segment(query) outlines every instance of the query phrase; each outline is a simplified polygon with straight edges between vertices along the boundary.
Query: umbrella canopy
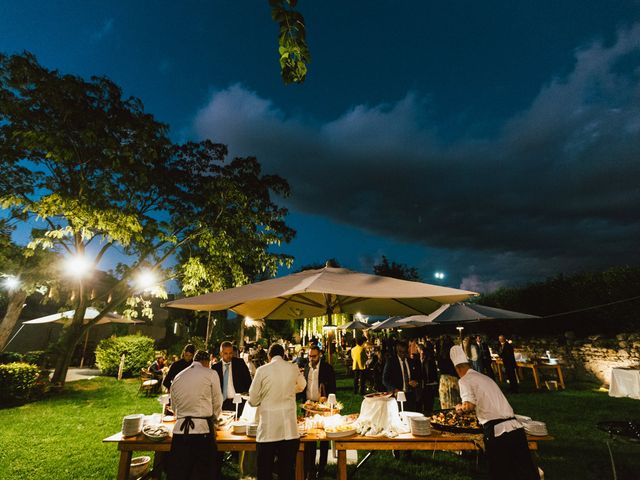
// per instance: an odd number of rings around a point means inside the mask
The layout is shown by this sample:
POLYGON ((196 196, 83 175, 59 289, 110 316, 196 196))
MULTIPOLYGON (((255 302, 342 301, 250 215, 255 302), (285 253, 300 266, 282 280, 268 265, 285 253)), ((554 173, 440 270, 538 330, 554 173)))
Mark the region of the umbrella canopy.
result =
MULTIPOLYGON (((75 310, 69 310, 23 322, 23 324, 34 324, 59 323, 66 323, 74 317, 75 310)), ((95 324, 98 325, 112 323, 133 324, 145 322, 128 319, 114 312, 109 312, 95 324)), ((84 318, 86 324, 90 320, 96 318, 100 312, 96 309, 92 307, 87 307, 84 318)))
POLYGON ((456 303, 478 294, 468 291, 360 273, 341 268, 326 267, 321 269, 308 270, 282 277, 199 296, 182 299, 165 303, 166 307, 206 311, 231 310, 241 315, 255 318, 284 320, 318 316, 335 313, 364 313, 374 315, 410 315, 431 313, 444 303, 456 303))
POLYGON ((337 328, 344 330, 365 330, 371 328, 371 325, 368 324, 359 320, 354 320, 337 328))
MULTIPOLYGON (((423 326, 423 324, 419 322, 407 321, 405 323, 405 317, 395 316, 396 317, 391 317, 383 321, 378 322, 371 327, 371 330, 377 331, 380 330, 402 328, 410 328, 419 326, 423 326)), ((410 318, 417 317, 426 318, 426 315, 415 315, 417 316, 407 317, 406 318, 410 318)))
POLYGON ((463 302, 461 303, 443 305, 439 308, 429 315, 416 315, 405 318, 399 321, 400 325, 405 322, 414 326, 422 326, 432 324, 458 324, 485 321, 493 320, 512 319, 537 319, 541 317, 523 313, 501 309, 470 303, 463 302))

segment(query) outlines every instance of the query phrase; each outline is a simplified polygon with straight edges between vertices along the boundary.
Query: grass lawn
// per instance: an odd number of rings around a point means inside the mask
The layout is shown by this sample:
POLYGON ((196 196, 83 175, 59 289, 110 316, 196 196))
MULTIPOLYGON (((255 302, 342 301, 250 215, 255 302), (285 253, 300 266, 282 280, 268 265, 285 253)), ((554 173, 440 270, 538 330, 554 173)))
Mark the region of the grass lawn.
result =
MULTIPOLYGON (((113 479, 117 470, 118 453, 114 444, 103 445, 100 440, 120 430, 122 416, 132 413, 153 413, 161 411, 157 400, 137 395, 138 380, 119 381, 100 377, 67 384, 64 392, 34 403, 0 410, 0 479, 113 479)), ((596 423, 602 420, 640 418, 640 401, 628 399, 612 399, 605 393, 595 391, 593 385, 572 385, 569 390, 557 392, 534 392, 530 384, 524 383, 521 394, 508 396, 516 412, 545 421, 556 441, 540 443, 540 463, 548 479, 611 479, 612 475, 604 433, 596 429, 596 423)), ((377 452, 354 476, 363 480, 404 478, 454 480, 487 478, 482 463, 479 471, 475 471, 475 454, 461 457, 448 452, 414 452, 411 459, 394 460, 389 452, 377 452)), ((617 440, 612 446, 620 480, 640 479, 640 445, 617 440)), ((359 411, 360 400, 352 394, 352 380, 343 376, 338 381, 338 399, 345 404, 345 414, 359 411)), ((233 470, 225 470, 228 477, 233 478, 233 470)), ((330 468, 328 473, 333 475, 336 468, 330 468)))

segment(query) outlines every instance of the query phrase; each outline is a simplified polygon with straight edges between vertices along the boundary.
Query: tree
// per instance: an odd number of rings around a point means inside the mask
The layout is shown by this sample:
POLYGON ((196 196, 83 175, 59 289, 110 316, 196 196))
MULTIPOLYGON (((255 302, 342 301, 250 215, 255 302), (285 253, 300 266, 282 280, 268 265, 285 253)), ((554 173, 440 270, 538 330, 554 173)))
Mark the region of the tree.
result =
POLYGON ((303 16, 294 9, 297 5, 297 0, 269 0, 273 20, 277 22, 279 26, 279 50, 281 73, 284 83, 300 83, 304 82, 311 59, 310 53, 306 42, 306 29, 303 16))
MULTIPOLYGON (((290 241, 295 232, 284 223, 286 210, 273 202, 272 195, 286 196, 289 192, 287 181, 277 176, 263 174, 256 158, 236 158, 226 163, 227 146, 207 141, 174 145, 167 138, 168 127, 144 111, 142 103, 137 98, 123 98, 120 88, 107 78, 94 76, 89 80, 49 70, 39 65, 32 54, 0 56, 0 178, 16 179, 16 184, 5 184, 0 196, 2 207, 27 219, 40 219, 44 227, 34 230, 29 248, 57 251, 85 267, 67 280, 74 290, 74 318, 65 329, 57 350, 58 358, 52 381, 63 384, 74 348, 86 330, 110 311, 127 303, 129 313, 142 304, 144 313, 150 315, 149 301, 136 281, 142 275, 156 274, 165 278, 179 278, 187 293, 205 284, 219 285, 217 278, 225 276, 227 283, 239 285, 249 280, 243 265, 274 275, 279 265, 291 263, 289 255, 270 253, 269 246, 290 241), (87 287, 91 273, 99 267, 108 253, 116 248, 129 259, 115 270, 118 281, 93 299, 87 287), (83 323, 84 311, 91 305, 99 309, 101 313, 89 323, 83 323), (171 268, 170 263, 177 255, 181 263, 171 268)), ((155 282, 154 294, 162 293, 155 282)))
POLYGON ((417 268, 408 266, 404 264, 397 263, 394 261, 389 262, 386 256, 382 256, 382 261, 378 264, 374 265, 373 270, 374 274, 377 275, 413 281, 420 281, 420 277, 417 268))
POLYGON ((0 352, 6 346, 21 314, 28 296, 35 292, 46 293, 52 288, 56 272, 52 271, 53 259, 55 255, 50 252, 40 251, 35 253, 27 252, 25 248, 17 245, 11 241, 11 231, 5 218, 0 223, 0 278, 7 296, 5 313, 0 322, 0 352))

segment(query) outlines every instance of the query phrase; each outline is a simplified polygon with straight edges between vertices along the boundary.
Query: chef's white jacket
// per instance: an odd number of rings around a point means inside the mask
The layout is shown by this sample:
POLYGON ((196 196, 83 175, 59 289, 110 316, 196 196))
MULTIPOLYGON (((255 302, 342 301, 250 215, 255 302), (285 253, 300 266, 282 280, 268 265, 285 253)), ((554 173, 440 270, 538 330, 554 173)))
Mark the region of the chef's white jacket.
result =
MULTIPOLYGON (((191 366, 179 373, 173 381, 170 392, 172 408, 178 417, 173 430, 173 435, 185 433, 180 430, 185 416, 204 417, 214 416, 214 422, 220 415, 223 401, 218 374, 210 368, 206 368, 199 362, 194 361, 191 366)), ((206 420, 193 418, 194 428, 190 429, 189 434, 200 434, 209 433, 209 427, 206 420)))
POLYGON ((306 385, 305 377, 294 364, 287 362, 280 356, 274 356, 269 363, 258 368, 249 391, 249 404, 257 408, 256 416, 258 427, 256 441, 260 443, 295 439, 299 438, 296 414, 296 393, 302 392, 306 385))

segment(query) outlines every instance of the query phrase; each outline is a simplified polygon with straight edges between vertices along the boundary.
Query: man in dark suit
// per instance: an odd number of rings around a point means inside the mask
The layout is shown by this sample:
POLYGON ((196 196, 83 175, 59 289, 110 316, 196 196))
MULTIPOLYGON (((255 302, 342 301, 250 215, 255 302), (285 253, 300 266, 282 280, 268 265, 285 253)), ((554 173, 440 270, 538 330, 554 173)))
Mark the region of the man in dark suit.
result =
POLYGON ((408 357, 408 345, 406 341, 398 341, 395 346, 395 355, 391 355, 386 362, 383 372, 383 383, 386 389, 395 393, 399 391, 404 391, 406 398, 405 409, 409 411, 417 411, 417 389, 421 380, 420 366, 412 359, 408 357))
POLYGON ((507 378, 509 382, 511 393, 518 393, 518 382, 516 372, 516 361, 512 345, 507 341, 504 335, 499 335, 499 340, 500 344, 498 353, 502 360, 507 378))
MULTIPOLYGON (((219 374, 221 388, 223 399, 222 410, 235 410, 235 405, 233 401, 235 393, 247 393, 251 384, 252 379, 246 364, 243 360, 234 356, 233 344, 228 341, 224 341, 220 346, 220 361, 210 367, 219 374)), ((243 400, 239 407, 238 414, 241 415, 243 410, 245 401, 243 400)))
MULTIPOLYGON (((307 382, 305 390, 302 393, 304 400, 309 400, 323 402, 325 401, 330 393, 336 394, 336 379, 334 370, 332 366, 321 359, 322 355, 320 349, 317 345, 312 345, 309 350, 308 357, 309 362, 304 371, 304 376, 307 382)), ((305 443, 305 471, 306 479, 311 480, 322 477, 326 468, 329 446, 329 441, 319 441, 320 456, 317 469, 315 463, 317 446, 315 442, 309 442, 305 443)))

